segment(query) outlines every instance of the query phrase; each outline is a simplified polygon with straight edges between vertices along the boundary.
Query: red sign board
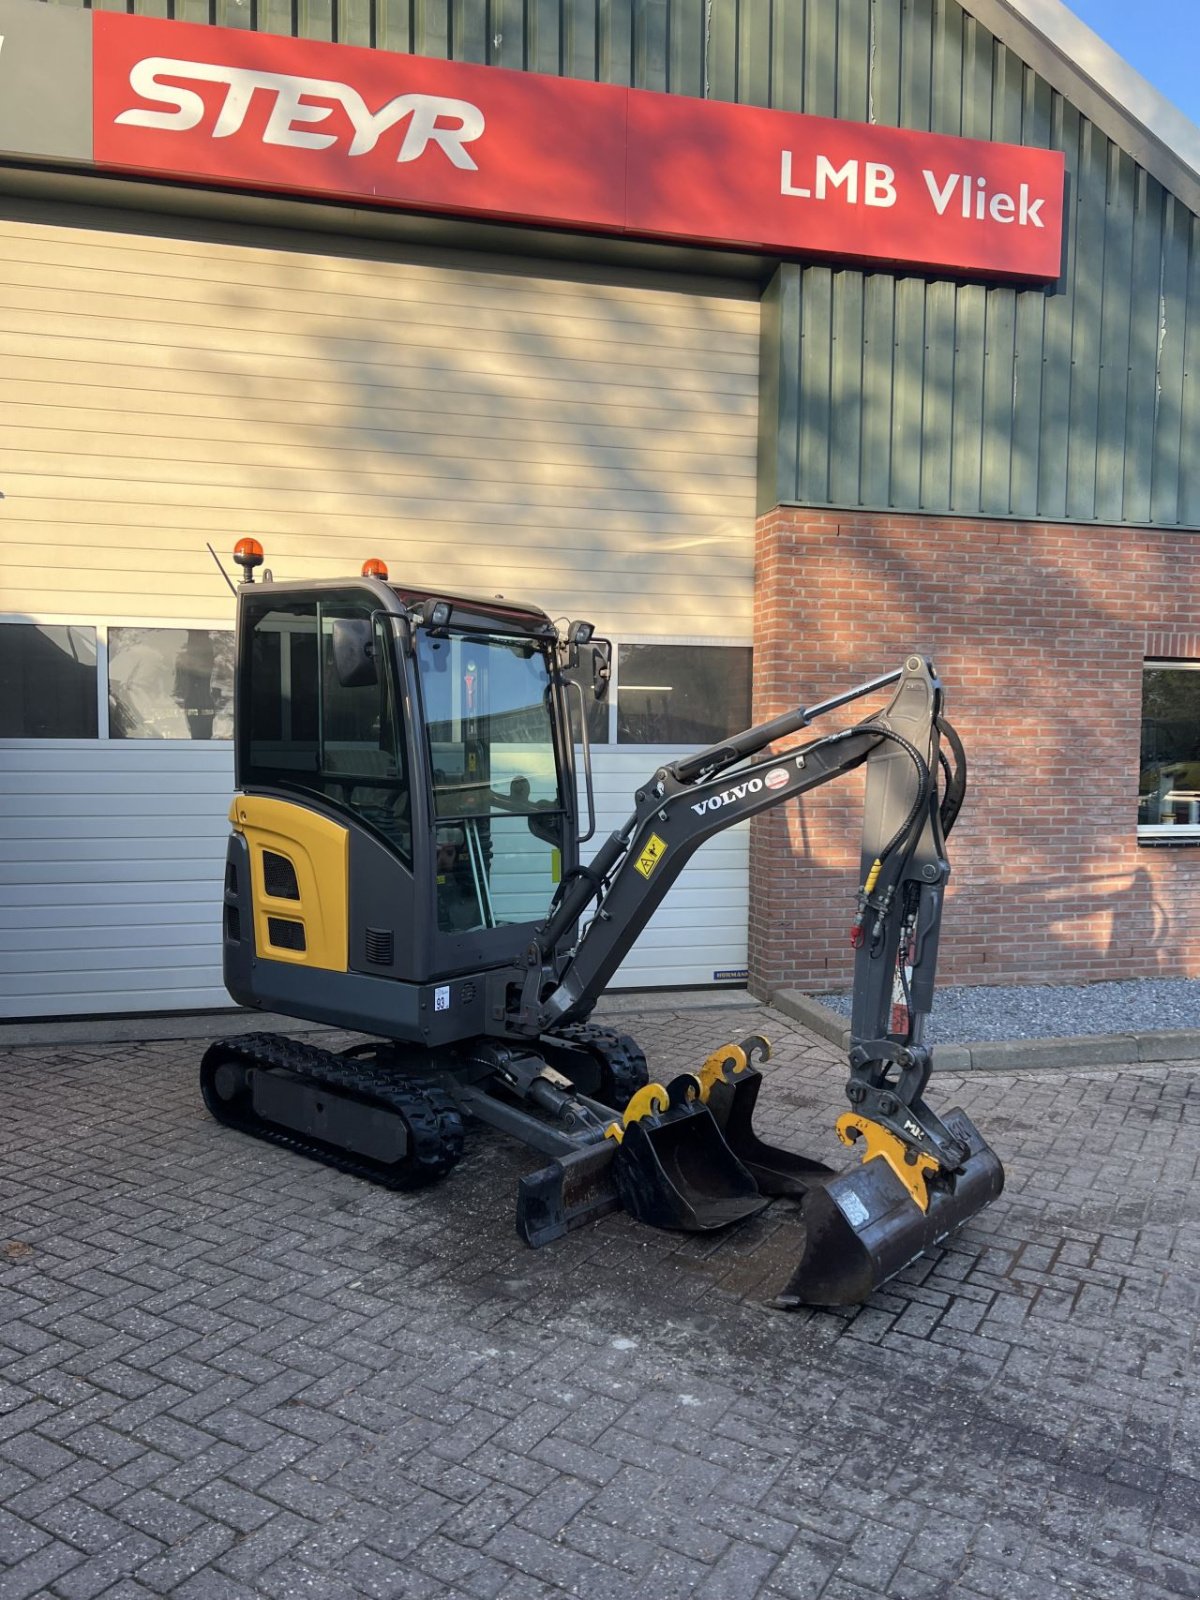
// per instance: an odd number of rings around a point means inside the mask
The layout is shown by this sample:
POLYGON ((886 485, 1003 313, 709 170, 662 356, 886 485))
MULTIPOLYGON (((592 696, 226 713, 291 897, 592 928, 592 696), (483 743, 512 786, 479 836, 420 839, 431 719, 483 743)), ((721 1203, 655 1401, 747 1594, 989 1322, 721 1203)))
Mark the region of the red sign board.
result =
POLYGON ((988 277, 1056 278, 1060 270, 1064 173, 1062 153, 861 124, 387 52, 96 11, 94 25, 94 161, 110 169, 467 216, 782 254, 881 262, 988 277))

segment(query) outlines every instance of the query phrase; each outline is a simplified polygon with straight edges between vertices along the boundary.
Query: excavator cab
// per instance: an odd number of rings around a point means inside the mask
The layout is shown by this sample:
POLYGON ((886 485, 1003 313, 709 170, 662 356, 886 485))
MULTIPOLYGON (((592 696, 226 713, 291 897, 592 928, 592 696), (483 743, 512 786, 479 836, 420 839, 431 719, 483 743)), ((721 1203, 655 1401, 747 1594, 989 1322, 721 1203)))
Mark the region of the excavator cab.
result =
POLYGON ((932 998, 949 834, 965 792, 965 761, 930 662, 912 655, 900 669, 660 767, 636 793, 633 815, 583 862, 595 826, 585 700, 605 690, 611 650, 583 621, 560 628, 538 607, 393 584, 376 561, 357 580, 252 583, 262 550, 244 540, 246 579, 238 590, 234 794, 224 890, 224 981, 236 1001, 370 1036, 340 1055, 300 1040, 257 1033, 212 1044, 200 1069, 204 1100, 219 1121, 390 1187, 417 1187, 447 1175, 462 1154, 464 1116, 495 1126, 550 1159, 519 1185, 517 1231, 537 1246, 620 1206, 649 1225, 698 1232, 737 1227, 780 1196, 801 1204, 808 1242, 777 1303, 840 1304, 858 1300, 996 1197, 1004 1178, 997 1158, 961 1111, 940 1118, 923 1098, 932 1063, 922 1035, 932 998), (767 1042, 755 1036, 652 1084, 636 1041, 588 1020, 612 975, 691 855, 710 835, 863 765, 867 768, 847 1102, 836 1132, 863 1157, 845 1173, 760 1139, 752 1125, 767 1042), (891 700, 862 721, 799 745, 780 745, 823 714, 889 688, 891 700), (589 817, 580 825, 579 778, 589 817))
POLYGON ((353 584, 258 584, 242 589, 239 606, 236 753, 235 851, 227 891, 226 976, 240 1002, 352 1025, 416 1043, 447 1043, 482 1032, 482 974, 520 961, 565 877, 578 867, 579 839, 568 696, 570 655, 547 616, 536 608, 394 588, 378 578, 353 584), (252 927, 255 943, 227 936, 252 927))

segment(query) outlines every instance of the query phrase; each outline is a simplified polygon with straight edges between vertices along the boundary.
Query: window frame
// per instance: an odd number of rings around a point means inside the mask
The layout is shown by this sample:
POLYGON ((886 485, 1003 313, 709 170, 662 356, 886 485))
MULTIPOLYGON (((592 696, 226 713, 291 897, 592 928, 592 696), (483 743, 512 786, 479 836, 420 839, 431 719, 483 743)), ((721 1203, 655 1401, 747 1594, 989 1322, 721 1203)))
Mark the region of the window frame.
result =
MULTIPOLYGON (((1136 822, 1136 837, 1139 845, 1155 846, 1200 847, 1200 799, 1196 801, 1197 822, 1148 823, 1136 822)), ((1138 790, 1140 807, 1140 781, 1142 769, 1141 752, 1141 740, 1145 717, 1145 674, 1153 669, 1200 673, 1200 659, 1186 658, 1144 657, 1141 666, 1141 712, 1139 722, 1139 737, 1138 790)))
MULTIPOLYGON (((670 742, 647 744, 618 740, 618 713, 620 686, 620 650, 622 645, 680 646, 710 649, 740 649, 750 651, 751 692, 753 697, 754 641, 746 637, 697 635, 654 635, 639 633, 613 635, 612 677, 605 703, 609 718, 609 737, 602 749, 608 751, 668 751, 682 753, 701 750, 708 746, 705 742, 683 744, 670 742)), ((751 703, 750 720, 745 726, 752 726, 753 708, 751 703)), ((593 744, 593 755, 598 747, 593 744)))
POLYGON ((85 627, 94 629, 96 637, 96 694, 97 731, 93 737, 3 737, 0 741, 4 746, 41 746, 52 745, 87 748, 103 742, 132 748, 161 747, 173 749, 199 747, 207 749, 233 748, 233 738, 204 740, 113 737, 110 727, 108 689, 110 629, 131 628, 174 630, 199 630, 237 633, 232 615, 214 618, 212 614, 198 617, 148 617, 136 614, 107 615, 99 621, 94 614, 78 611, 59 613, 41 611, 13 612, 0 612, 0 627, 16 624, 29 624, 45 627, 85 627))

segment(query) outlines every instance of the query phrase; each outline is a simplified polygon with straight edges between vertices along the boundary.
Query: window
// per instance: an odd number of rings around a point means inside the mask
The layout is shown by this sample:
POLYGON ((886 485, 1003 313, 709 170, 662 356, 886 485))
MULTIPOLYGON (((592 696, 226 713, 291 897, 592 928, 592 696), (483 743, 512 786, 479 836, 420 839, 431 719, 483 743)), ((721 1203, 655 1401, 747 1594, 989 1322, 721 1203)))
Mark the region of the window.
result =
POLYGON ((1200 838, 1200 662, 1149 661, 1144 667, 1138 817, 1139 833, 1151 839, 1200 838))
POLYGON ((233 703, 234 635, 228 630, 115 627, 108 629, 109 735, 116 738, 231 739, 233 735, 233 703))
POLYGON ((95 627, 20 623, 0 625, 0 738, 96 738, 98 733, 97 683, 97 637, 95 627))
POLYGON ((527 637, 451 631, 437 637, 421 630, 416 641, 437 821, 439 925, 448 933, 542 919, 561 876, 562 804, 549 701, 549 662, 543 647, 527 637))
POLYGON ((292 603, 260 601, 247 617, 249 670, 243 691, 246 722, 239 735, 239 781, 252 786, 305 788, 356 814, 410 863, 412 848, 408 788, 389 666, 390 646, 367 610, 351 602, 292 603))
POLYGON ((617 739, 622 744, 709 745, 748 727, 751 721, 751 674, 752 652, 749 647, 661 644, 621 644, 618 651, 617 698, 617 739))

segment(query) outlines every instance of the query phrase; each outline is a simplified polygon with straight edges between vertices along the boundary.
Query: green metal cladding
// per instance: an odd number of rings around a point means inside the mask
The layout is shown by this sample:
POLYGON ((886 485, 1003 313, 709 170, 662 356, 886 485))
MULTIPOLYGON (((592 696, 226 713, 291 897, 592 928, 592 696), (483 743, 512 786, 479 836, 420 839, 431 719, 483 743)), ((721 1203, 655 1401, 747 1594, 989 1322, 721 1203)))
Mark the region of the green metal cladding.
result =
POLYGON ((781 265, 764 295, 760 504, 902 510, 1062 521, 1200 527, 1200 221, 953 0, 134 0, 128 10, 402 51, 1064 151, 1068 176, 1065 272, 1056 285, 1024 289, 793 263, 781 265))

